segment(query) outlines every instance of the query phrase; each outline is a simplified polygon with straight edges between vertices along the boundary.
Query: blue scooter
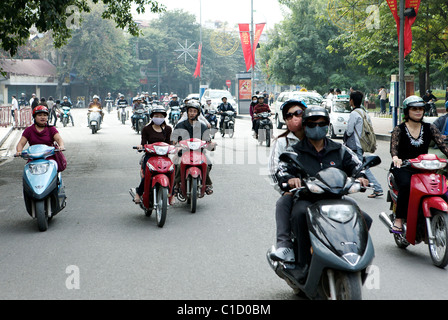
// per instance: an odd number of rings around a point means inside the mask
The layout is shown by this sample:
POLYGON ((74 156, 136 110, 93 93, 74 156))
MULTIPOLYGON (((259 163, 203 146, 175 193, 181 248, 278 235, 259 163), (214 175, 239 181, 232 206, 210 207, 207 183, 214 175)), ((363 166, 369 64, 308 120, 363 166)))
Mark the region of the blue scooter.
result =
POLYGON ((180 106, 172 106, 171 108, 170 117, 170 121, 173 126, 176 126, 181 116, 180 106))
POLYGON ((23 189, 24 199, 27 211, 32 218, 36 218, 39 231, 46 231, 48 227, 48 221, 65 207, 66 203, 66 198, 65 187, 62 180, 61 173, 57 173, 57 168, 54 162, 46 159, 48 157, 60 151, 50 146, 40 144, 31 146, 27 149, 22 151, 20 156, 25 159, 32 160, 25 165, 23 176, 23 189))

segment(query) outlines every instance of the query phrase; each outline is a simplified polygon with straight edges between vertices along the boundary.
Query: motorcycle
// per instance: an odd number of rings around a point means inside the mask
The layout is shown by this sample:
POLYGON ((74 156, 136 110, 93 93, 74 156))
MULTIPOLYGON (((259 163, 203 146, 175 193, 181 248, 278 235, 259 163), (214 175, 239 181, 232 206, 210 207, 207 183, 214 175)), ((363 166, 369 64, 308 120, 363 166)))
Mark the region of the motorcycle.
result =
POLYGON ((146 124, 147 124, 148 120, 147 113, 146 109, 139 109, 134 112, 135 126, 134 128, 137 133, 140 134, 146 124))
POLYGON ((205 116, 206 119, 209 123, 211 125, 212 139, 214 138, 214 134, 215 134, 217 130, 217 126, 218 122, 216 114, 217 112, 216 110, 210 109, 212 110, 208 110, 205 116))
POLYGON ((97 107, 96 106, 91 108, 88 111, 88 118, 89 128, 91 129, 92 133, 93 134, 94 134, 99 130, 101 129, 101 120, 102 122, 101 110, 97 107))
POLYGON ((110 114, 110 113, 112 109, 112 101, 107 101, 106 104, 108 113, 110 114))
MULTIPOLYGON (((175 173, 174 165, 168 155, 177 149, 173 146, 163 142, 159 142, 152 144, 145 144, 143 150, 139 150, 137 146, 132 149, 136 149, 140 152, 142 151, 153 156, 148 159, 146 167, 142 173, 145 177, 144 190, 140 206, 148 217, 151 216, 152 210, 155 210, 157 223, 158 227, 163 227, 166 220, 167 210, 169 198, 168 195, 172 194, 172 190, 174 185, 175 173)), ((130 193, 133 198, 135 197, 135 189, 131 189, 130 193)))
POLYGON ((431 99, 431 101, 426 103, 425 106, 425 115, 427 116, 434 117, 438 117, 438 114, 437 109, 435 104, 431 99))
MULTIPOLYGON (((268 262, 277 275, 286 281, 296 294, 304 293, 310 299, 354 300, 362 298, 361 288, 367 277, 367 269, 374 257, 374 249, 373 244, 359 207, 351 201, 342 198, 346 195, 365 190, 361 185, 360 181, 354 178, 362 169, 375 166, 382 162, 378 156, 368 156, 362 167, 352 177, 348 177, 342 170, 332 167, 322 170, 314 177, 308 176, 296 153, 286 152, 280 155, 280 160, 297 167, 302 174, 304 184, 294 192, 295 199, 303 198, 317 200, 307 208, 306 218, 311 242, 311 258, 308 268, 302 269, 296 264, 273 260, 270 254, 276 250, 274 246, 266 252, 268 262)), ((293 236, 294 251, 296 256, 298 255, 298 246, 297 239, 293 236)))
POLYGON ((171 106, 170 119, 170 123, 174 125, 172 126, 176 126, 181 116, 180 106, 173 106, 172 108, 171 106))
POLYGON ((433 154, 425 154, 417 157, 417 158, 404 161, 401 167, 409 167, 416 169, 417 173, 413 174, 411 180, 411 187, 407 217, 406 221, 403 225, 403 233, 401 234, 392 232, 398 194, 398 189, 393 174, 389 172, 387 178, 389 189, 387 200, 390 204, 390 208, 392 211, 389 215, 384 212, 380 212, 380 219, 393 234, 395 242, 398 247, 403 249, 409 246, 410 244, 415 245, 423 241, 428 245, 431 258, 434 265, 440 268, 444 268, 448 263, 448 206, 446 200, 446 194, 448 190, 446 176, 437 172, 439 170, 445 168, 447 161, 433 154))
POLYGON ((197 205, 197 198, 201 198, 204 197, 206 188, 205 181, 207 173, 207 159, 202 150, 209 146, 209 142, 194 138, 189 139, 178 142, 180 146, 184 151, 181 157, 180 168, 181 181, 179 191, 177 195, 178 200, 190 204, 191 213, 195 213, 197 205))
POLYGON ((62 123, 64 127, 66 127, 69 121, 70 117, 70 112, 71 108, 67 106, 63 106, 62 109, 62 113, 60 115, 60 120, 62 123))
POLYGON ((228 133, 230 138, 232 138, 234 134, 235 114, 235 112, 231 111, 225 111, 222 113, 222 117, 224 117, 223 126, 222 124, 221 133, 222 137, 224 137, 226 133, 228 133))
POLYGON ((51 156, 60 151, 54 147, 39 144, 31 146, 27 149, 22 151, 20 157, 30 161, 25 165, 23 173, 23 192, 26 209, 28 213, 31 217, 36 219, 39 231, 46 231, 48 228, 48 221, 50 220, 66 206, 66 198, 65 187, 60 173, 57 172, 57 168, 53 161, 46 160, 47 157, 51 156))
POLYGON ((122 124, 126 124, 125 123, 128 118, 128 114, 126 110, 127 105, 123 104, 124 105, 118 105, 118 108, 122 110, 120 111, 118 111, 118 120, 122 122, 122 124))
POLYGON ((273 124, 270 118, 272 113, 268 112, 263 112, 258 114, 257 115, 259 124, 258 133, 258 141, 260 145, 265 141, 266 143, 266 147, 270 147, 273 131, 273 124))

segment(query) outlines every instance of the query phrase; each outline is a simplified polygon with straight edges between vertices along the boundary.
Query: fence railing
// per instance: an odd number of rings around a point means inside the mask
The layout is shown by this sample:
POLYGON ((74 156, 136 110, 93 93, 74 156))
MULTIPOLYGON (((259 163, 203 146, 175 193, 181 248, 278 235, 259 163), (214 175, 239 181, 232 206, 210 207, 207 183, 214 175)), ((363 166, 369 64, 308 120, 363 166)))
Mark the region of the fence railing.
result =
POLYGON ((29 126, 33 123, 32 116, 32 111, 31 107, 21 107, 20 110, 15 110, 13 115, 11 111, 13 106, 8 105, 6 106, 0 106, 0 126, 5 127, 12 125, 16 128, 23 129, 29 126))

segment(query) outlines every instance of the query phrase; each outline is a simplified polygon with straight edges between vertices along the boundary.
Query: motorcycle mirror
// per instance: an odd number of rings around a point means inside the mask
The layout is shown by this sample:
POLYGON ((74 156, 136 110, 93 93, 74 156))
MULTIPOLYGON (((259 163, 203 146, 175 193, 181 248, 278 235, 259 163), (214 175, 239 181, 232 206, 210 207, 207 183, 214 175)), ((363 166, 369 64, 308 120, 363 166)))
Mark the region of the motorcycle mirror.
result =
POLYGON ((308 175, 304 169, 304 167, 300 161, 297 153, 293 152, 284 152, 279 156, 280 161, 285 162, 289 164, 291 164, 297 167, 302 175, 303 177, 307 177, 308 175))
POLYGON ((375 155, 371 155, 371 156, 364 157, 364 162, 363 166, 364 168, 368 168, 376 166, 380 164, 381 164, 381 159, 379 156, 375 155))

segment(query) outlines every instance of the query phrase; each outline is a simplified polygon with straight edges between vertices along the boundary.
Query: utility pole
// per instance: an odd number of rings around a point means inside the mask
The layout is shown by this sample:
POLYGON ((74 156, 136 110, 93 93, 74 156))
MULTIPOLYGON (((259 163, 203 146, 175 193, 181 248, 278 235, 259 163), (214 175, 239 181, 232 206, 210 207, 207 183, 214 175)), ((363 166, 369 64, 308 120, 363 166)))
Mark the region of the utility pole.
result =
POLYGON ((253 0, 251 0, 251 31, 250 35, 251 39, 251 46, 252 46, 251 50, 252 60, 251 79, 251 95, 255 94, 254 93, 254 72, 255 58, 255 54, 253 46, 254 40, 254 33, 253 14, 254 10, 253 9, 253 0))
POLYGON ((405 90, 404 67, 404 23, 405 19, 404 15, 405 7, 405 0, 400 0, 399 19, 400 23, 399 30, 399 102, 398 109, 399 119, 401 119, 401 108, 403 101, 405 97, 405 90))

